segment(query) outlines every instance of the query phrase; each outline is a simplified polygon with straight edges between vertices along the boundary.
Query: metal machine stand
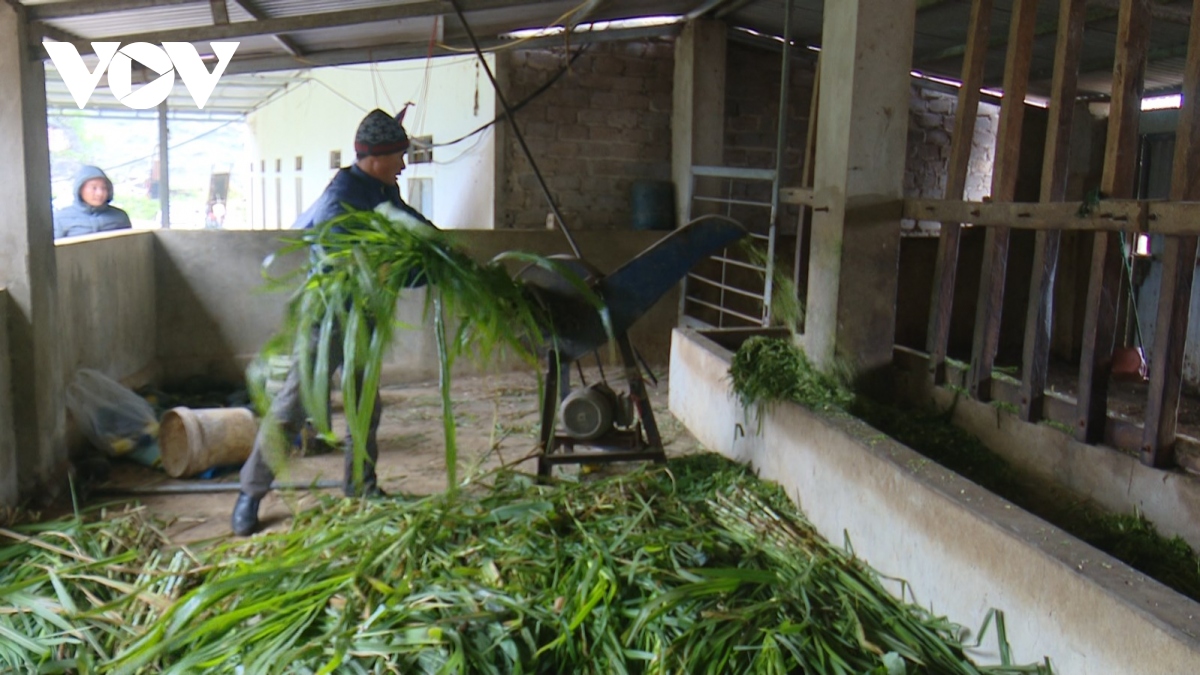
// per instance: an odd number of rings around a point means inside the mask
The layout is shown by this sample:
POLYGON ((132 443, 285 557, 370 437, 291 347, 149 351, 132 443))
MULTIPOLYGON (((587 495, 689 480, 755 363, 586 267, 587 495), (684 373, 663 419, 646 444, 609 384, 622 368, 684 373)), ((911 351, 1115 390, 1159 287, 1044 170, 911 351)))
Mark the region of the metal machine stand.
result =
POLYGON ((612 429, 594 440, 585 441, 558 433, 557 412, 559 404, 570 390, 570 367, 572 362, 560 360, 557 352, 549 352, 541 419, 541 453, 538 457, 538 477, 549 477, 555 464, 592 464, 633 461, 665 462, 666 456, 642 375, 627 334, 622 333, 615 338, 621 354, 630 395, 635 408, 637 420, 631 429, 612 429))

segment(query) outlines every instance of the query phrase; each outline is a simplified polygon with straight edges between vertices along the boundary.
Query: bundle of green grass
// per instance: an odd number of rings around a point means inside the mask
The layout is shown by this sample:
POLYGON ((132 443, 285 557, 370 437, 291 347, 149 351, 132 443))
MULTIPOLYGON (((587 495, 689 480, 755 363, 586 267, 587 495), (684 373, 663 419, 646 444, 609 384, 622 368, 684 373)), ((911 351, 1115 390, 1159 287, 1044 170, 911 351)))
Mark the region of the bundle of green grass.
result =
POLYGON ((591 482, 545 485, 511 472, 492 474, 486 487, 418 499, 396 499, 367 504, 335 499, 297 516, 290 530, 194 550, 170 547, 140 512, 109 514, 0 532, 15 541, 0 551, 0 672, 156 673, 835 673, 872 674, 1037 672, 1036 668, 974 666, 963 652, 960 628, 891 596, 864 563, 823 541, 780 491, 716 455, 697 455, 591 482))
MULTIPOLYGON (((383 364, 397 328, 406 328, 395 319, 398 299, 417 286, 426 288, 424 319, 434 325, 439 364, 448 486, 457 487, 455 424, 451 400, 451 370, 456 359, 465 356, 480 364, 492 363, 497 353, 509 353, 536 368, 538 346, 554 340, 545 308, 513 272, 521 266, 535 265, 548 269, 575 287, 609 325, 605 304, 579 276, 555 259, 514 250, 480 263, 465 252, 453 233, 432 228, 400 210, 350 211, 289 239, 278 255, 308 251, 308 263, 289 275, 270 280, 273 287, 293 289, 283 329, 264 349, 265 362, 273 355, 295 354, 300 367, 301 395, 318 429, 332 437, 326 404, 330 383, 328 355, 336 349, 343 354, 341 382, 345 416, 354 440, 354 469, 356 481, 361 480, 367 433, 383 364)), ((266 403, 259 395, 259 406, 265 414, 266 403)))

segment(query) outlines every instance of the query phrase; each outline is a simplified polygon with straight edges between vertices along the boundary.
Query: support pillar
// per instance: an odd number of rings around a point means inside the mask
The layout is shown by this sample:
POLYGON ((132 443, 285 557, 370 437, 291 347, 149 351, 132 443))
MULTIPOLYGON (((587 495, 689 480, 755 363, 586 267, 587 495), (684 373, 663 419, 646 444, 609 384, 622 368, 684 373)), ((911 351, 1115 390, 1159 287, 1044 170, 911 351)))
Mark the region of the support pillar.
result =
POLYGON ((8 346, 7 318, 8 310, 8 297, 6 289, 0 288, 0 507, 13 506, 19 503, 18 478, 15 468, 17 464, 17 447, 12 428, 13 416, 11 390, 11 361, 8 346))
POLYGON ((676 42, 672 121, 672 178, 676 187, 678 225, 685 224, 691 197, 691 167, 699 165, 721 166, 724 161, 724 135, 727 28, 724 22, 706 19, 697 19, 687 23, 676 42))
POLYGON ((0 474, 16 474, 21 495, 51 494, 65 482, 67 464, 62 362, 59 347, 56 264, 53 237, 44 67, 41 60, 32 53, 23 9, 10 3, 0 3, 0 89, 9 94, 0 98, 0 156, 7 159, 0 167, 0 284, 8 290, 7 325, 11 375, 12 429, 16 444, 15 465, 0 465, 0 474))
POLYGON ((169 158, 168 104, 165 98, 158 107, 159 187, 160 215, 160 225, 162 229, 170 229, 170 179, 169 158))
POLYGON ((819 367, 828 368, 840 362, 854 370, 858 386, 874 390, 892 362, 895 328, 901 206, 909 113, 910 80, 916 0, 839 0, 825 3, 820 69, 821 95, 819 103, 816 165, 822 169, 815 176, 811 258, 804 341, 805 350, 819 367))

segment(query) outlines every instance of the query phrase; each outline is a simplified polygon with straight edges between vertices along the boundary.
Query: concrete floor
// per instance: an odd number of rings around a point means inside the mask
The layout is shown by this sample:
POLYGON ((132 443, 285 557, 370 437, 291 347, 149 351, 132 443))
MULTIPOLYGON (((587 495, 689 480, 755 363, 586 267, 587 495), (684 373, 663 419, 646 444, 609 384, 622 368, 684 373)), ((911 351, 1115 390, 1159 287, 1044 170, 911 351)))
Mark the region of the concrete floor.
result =
MULTIPOLYGON (((528 372, 455 378, 454 389, 459 455, 458 468, 459 480, 508 463, 531 473, 536 471, 536 463, 529 459, 537 445, 537 379, 528 372)), ((436 382, 387 387, 382 392, 384 409, 379 431, 381 487, 389 493, 430 494, 446 489, 446 478, 440 395, 436 382)), ((93 493, 87 503, 140 504, 169 523, 165 532, 175 542, 188 543, 230 535, 229 516, 237 491, 208 493, 117 496, 107 490, 219 483, 235 486, 236 473, 213 481, 175 480, 158 471, 128 462, 115 462, 109 481, 93 493)), ((701 446, 667 410, 667 382, 661 379, 659 385, 648 390, 668 455, 696 452, 701 446)), ((293 513, 318 503, 308 489, 271 492, 264 500, 259 513, 266 530, 286 529, 293 513)), ((290 474, 276 479, 306 483, 321 479, 341 480, 343 459, 340 452, 292 459, 290 474)), ((334 393, 335 430, 345 429, 338 395, 334 393)), ((623 389, 623 382, 609 377, 615 389, 623 389)), ((589 383, 597 380, 598 372, 587 373, 589 383)), ((557 470, 578 471, 577 466, 565 466, 557 470)), ((336 496, 341 490, 324 490, 336 496)))

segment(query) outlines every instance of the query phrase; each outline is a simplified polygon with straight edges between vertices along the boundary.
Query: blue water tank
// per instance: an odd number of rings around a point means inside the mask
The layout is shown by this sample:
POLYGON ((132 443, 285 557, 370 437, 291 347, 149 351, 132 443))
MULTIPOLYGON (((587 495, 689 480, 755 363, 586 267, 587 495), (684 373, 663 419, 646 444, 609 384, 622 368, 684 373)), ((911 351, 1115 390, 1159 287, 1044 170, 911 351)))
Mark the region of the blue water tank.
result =
POLYGON ((675 228, 676 221, 674 184, 670 181, 656 180, 637 180, 631 184, 631 208, 632 230, 671 230, 675 228))

